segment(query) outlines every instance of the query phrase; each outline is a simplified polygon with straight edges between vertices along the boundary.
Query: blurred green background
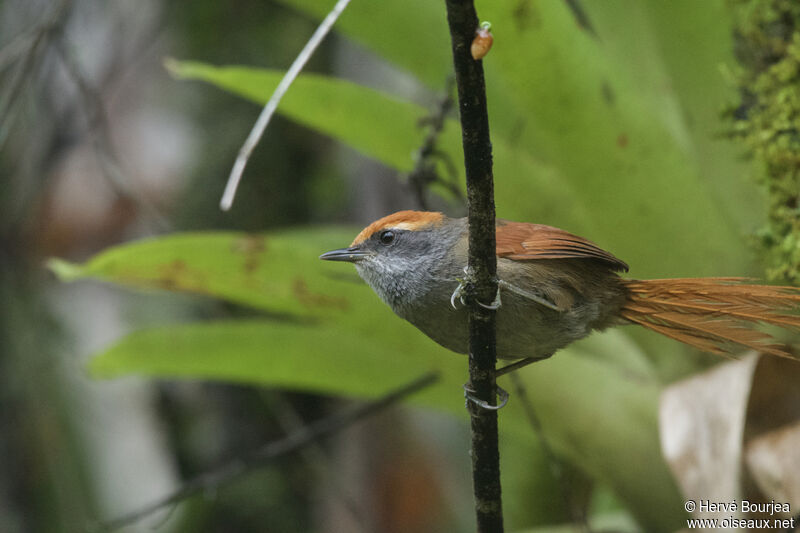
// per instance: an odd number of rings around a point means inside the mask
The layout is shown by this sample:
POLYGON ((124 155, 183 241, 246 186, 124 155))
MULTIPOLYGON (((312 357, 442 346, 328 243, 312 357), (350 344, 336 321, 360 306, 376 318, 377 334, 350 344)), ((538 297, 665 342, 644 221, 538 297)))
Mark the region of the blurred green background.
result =
MULTIPOLYGON (((154 2, 8 0, 0 5, 0 170, 6 178, 0 193, 0 279, 3 350, 0 358, 0 450, 12 459, 0 480, 0 531, 77 531, 156 499, 184 480, 355 401, 376 397, 432 369, 444 378, 409 402, 318 445, 127 529, 137 531, 471 531, 473 526, 467 431, 461 386, 467 379, 466 360, 437 346, 385 308, 347 265, 321 263, 319 253, 348 244, 361 226, 392 211, 429 205, 455 216, 466 212, 451 184, 464 182, 457 116, 448 114, 434 158, 414 160, 448 89, 451 58, 443 3, 421 0, 353 2, 289 93, 251 160, 232 211, 216 208, 229 169, 262 104, 333 1, 321 0, 154 2), (422 187, 409 175, 421 163, 434 178, 422 187)), ((747 147, 730 138, 734 129, 748 133, 740 70, 733 51, 744 42, 736 24, 759 17, 758 2, 493 0, 476 3, 481 19, 491 20, 496 43, 484 61, 493 143, 498 217, 556 225, 591 239, 631 264, 631 277, 764 276, 753 236, 770 221, 769 182, 757 184, 747 147)), ((622 531, 674 531, 683 523, 683 502, 658 448, 658 396, 667 384, 712 365, 712 357, 628 328, 596 335, 519 374, 541 427, 532 429, 519 396, 501 414, 504 501, 508 531, 563 531, 611 528, 622 531)))

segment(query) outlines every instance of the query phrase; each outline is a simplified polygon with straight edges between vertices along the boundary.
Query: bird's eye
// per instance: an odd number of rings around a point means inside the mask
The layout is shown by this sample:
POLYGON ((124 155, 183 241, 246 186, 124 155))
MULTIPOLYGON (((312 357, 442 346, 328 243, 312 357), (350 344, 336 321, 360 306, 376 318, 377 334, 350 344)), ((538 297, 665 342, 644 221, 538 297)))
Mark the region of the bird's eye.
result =
POLYGON ((390 230, 385 230, 380 233, 379 238, 380 242, 385 245, 389 245, 394 241, 395 237, 395 233, 390 230))

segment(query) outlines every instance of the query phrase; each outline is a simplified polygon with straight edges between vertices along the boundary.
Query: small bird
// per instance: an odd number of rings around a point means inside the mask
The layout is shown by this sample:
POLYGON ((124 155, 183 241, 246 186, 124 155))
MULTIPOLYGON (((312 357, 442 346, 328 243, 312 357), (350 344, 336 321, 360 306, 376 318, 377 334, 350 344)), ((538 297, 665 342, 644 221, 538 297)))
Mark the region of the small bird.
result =
MULTIPOLYGON (((727 277, 641 280, 620 278, 619 273, 628 271, 627 264, 588 240, 552 226, 497 220, 496 229, 498 297, 496 301, 497 357, 507 359, 541 360, 595 330, 634 323, 712 354, 731 355, 744 347, 779 356, 791 356, 783 346, 771 342, 770 336, 751 327, 759 322, 800 330, 800 315, 791 313, 800 306, 800 288, 747 284, 747 279, 727 277)), ((320 259, 353 263, 362 279, 397 313, 442 346, 459 353, 468 352, 468 312, 462 301, 468 250, 467 218, 450 218, 438 212, 400 211, 375 221, 358 234, 350 247, 324 253, 320 259)))

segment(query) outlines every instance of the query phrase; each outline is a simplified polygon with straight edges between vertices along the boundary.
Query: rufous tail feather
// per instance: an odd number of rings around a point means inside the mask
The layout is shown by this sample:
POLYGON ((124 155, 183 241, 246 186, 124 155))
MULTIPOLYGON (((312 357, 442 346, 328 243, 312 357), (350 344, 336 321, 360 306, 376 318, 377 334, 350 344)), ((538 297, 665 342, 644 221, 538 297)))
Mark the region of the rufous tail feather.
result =
POLYGON ((770 324, 785 328, 800 330, 800 288, 746 284, 747 278, 687 278, 683 279, 623 280, 630 295, 620 314, 624 319, 707 352, 722 355, 734 355, 742 347, 779 356, 792 357, 783 345, 775 344, 770 335, 753 328, 754 324, 770 324))

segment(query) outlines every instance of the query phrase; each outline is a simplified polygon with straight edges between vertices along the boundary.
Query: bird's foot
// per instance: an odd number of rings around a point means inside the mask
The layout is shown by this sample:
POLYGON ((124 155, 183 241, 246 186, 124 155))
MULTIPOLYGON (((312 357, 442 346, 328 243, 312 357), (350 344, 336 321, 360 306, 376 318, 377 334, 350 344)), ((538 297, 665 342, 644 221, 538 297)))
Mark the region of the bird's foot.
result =
POLYGON ((509 393, 499 386, 496 386, 498 399, 499 401, 498 405, 492 405, 487 401, 477 398, 474 394, 475 391, 470 388, 469 383, 463 385, 463 387, 467 407, 469 401, 480 407, 487 410, 496 411, 504 407, 508 403, 509 397, 509 393))
MULTIPOLYGON (((456 278, 456 281, 459 281, 458 285, 451 295, 450 302, 453 309, 457 309, 456 302, 456 298, 461 302, 462 306, 466 306, 465 297, 466 293, 466 289, 468 282, 468 278, 456 278)), ((464 267, 464 271, 469 277, 468 267, 464 267)))
MULTIPOLYGON (((451 305, 454 309, 458 309, 455 302, 457 298, 464 307, 468 304, 465 299, 467 291, 467 286, 473 283, 473 274, 470 268, 468 266, 463 269, 465 274, 465 278, 455 278, 459 283, 458 285, 452 294, 450 300, 451 305)), ((480 306, 486 309, 492 310, 496 310, 500 308, 502 304, 500 292, 500 280, 498 280, 498 287, 495 299, 491 304, 485 304, 479 301, 475 302, 480 306)))

